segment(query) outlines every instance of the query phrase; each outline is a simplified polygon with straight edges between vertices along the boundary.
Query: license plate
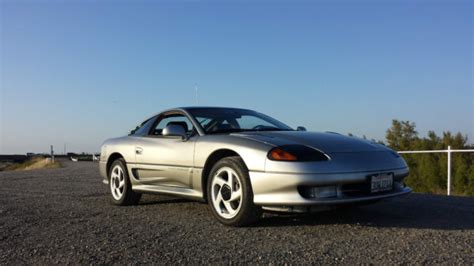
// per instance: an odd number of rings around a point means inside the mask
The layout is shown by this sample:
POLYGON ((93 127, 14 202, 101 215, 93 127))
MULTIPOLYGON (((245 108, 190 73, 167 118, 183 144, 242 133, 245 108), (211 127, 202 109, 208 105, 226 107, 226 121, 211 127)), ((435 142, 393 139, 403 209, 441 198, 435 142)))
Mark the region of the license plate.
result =
POLYGON ((371 193, 375 193, 380 192, 392 190, 393 186, 393 175, 391 174, 380 174, 371 177, 371 193))

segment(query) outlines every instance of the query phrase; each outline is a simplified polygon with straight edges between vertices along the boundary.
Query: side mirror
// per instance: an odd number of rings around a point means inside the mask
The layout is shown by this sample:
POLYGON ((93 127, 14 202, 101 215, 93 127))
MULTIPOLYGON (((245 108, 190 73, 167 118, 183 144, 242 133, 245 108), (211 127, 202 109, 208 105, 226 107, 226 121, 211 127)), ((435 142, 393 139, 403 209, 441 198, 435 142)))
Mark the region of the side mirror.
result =
POLYGON ((162 135, 165 136, 181 137, 183 140, 187 140, 187 135, 185 130, 183 126, 174 124, 170 124, 165 127, 162 132, 162 135))
POLYGON ((130 131, 129 135, 134 135, 136 132, 140 127, 138 125, 136 128, 130 131))
POLYGON ((297 131, 307 131, 307 129, 306 128, 302 126, 298 126, 297 129, 297 131))

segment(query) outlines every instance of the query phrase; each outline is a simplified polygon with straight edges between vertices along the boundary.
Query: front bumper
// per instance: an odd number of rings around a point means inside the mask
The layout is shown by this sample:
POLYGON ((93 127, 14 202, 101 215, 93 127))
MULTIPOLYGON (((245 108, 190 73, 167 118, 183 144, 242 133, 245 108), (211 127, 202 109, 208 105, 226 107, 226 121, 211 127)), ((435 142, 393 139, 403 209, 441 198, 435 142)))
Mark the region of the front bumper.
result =
POLYGON ((99 171, 101 176, 103 180, 101 181, 105 184, 108 184, 107 169, 107 163, 108 162, 100 160, 102 161, 99 161, 99 171))
POLYGON ((403 180, 408 174, 408 168, 402 168, 398 169, 391 169, 378 171, 362 172, 315 174, 277 173, 261 172, 249 172, 254 196, 254 204, 262 206, 290 206, 333 205, 346 204, 370 201, 404 195, 410 193, 411 189, 403 184, 403 180), (350 185, 368 184, 368 177, 382 173, 393 173, 394 185, 392 190, 380 193, 365 193, 363 190, 358 193, 350 193, 344 188, 350 185), (337 195, 333 197, 326 197, 322 198, 314 197, 305 197, 301 192, 301 187, 319 187, 321 186, 336 186, 337 190, 337 195))

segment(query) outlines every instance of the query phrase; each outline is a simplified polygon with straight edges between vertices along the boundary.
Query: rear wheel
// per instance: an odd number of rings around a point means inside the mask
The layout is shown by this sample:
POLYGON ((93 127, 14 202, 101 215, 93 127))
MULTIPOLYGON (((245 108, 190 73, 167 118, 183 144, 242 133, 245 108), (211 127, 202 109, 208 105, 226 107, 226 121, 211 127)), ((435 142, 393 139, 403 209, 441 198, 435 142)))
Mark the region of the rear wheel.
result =
POLYGON ((134 205, 138 203, 142 195, 133 191, 131 185, 128 174, 125 162, 123 159, 116 159, 112 164, 110 168, 109 175, 109 185, 111 196, 111 202, 116 205, 134 205))
POLYGON ((223 224, 233 226, 244 226, 255 222, 260 218, 262 211, 260 207, 254 205, 253 200, 253 192, 251 186, 247 168, 240 157, 227 157, 217 162, 212 169, 208 178, 207 191, 208 200, 211 211, 216 218, 223 224))

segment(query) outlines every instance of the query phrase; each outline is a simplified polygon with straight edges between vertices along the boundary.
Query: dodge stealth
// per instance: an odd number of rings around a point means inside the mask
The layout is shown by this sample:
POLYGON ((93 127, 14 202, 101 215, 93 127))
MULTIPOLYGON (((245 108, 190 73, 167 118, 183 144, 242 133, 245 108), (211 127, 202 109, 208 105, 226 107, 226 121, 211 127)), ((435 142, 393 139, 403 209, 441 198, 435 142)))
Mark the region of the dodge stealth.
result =
POLYGON ((217 220, 226 225, 243 226, 257 221, 264 210, 294 212, 305 212, 320 208, 351 204, 370 203, 386 198, 404 195, 412 191, 403 182, 409 171, 406 163, 397 153, 383 145, 366 140, 330 132, 308 132, 302 126, 295 130, 273 118, 255 111, 235 108, 201 107, 188 107, 168 110, 151 117, 126 136, 105 141, 101 149, 100 170, 104 183, 109 186, 111 202, 118 205, 132 205, 138 203, 143 193, 160 193, 204 201, 208 203, 211 211, 217 220))

